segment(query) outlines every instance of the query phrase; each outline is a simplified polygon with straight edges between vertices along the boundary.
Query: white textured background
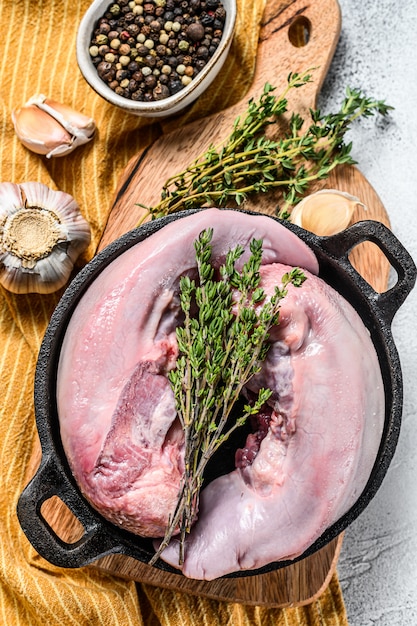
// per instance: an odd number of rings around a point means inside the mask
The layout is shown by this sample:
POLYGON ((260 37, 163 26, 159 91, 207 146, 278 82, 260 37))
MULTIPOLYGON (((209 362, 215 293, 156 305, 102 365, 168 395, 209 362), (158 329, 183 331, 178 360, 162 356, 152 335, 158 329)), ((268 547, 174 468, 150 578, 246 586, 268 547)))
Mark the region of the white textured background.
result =
MULTIPOLYGON (((388 123, 374 118, 356 123, 349 136, 354 145, 353 154, 359 168, 378 193, 390 217, 392 229, 416 262, 417 258, 417 0, 400 1, 396 0, 339 0, 342 13, 342 32, 335 56, 319 99, 319 106, 324 111, 335 111, 342 100, 346 85, 360 88, 368 95, 385 100, 395 108, 388 123)), ((348 613, 350 626, 417 626, 417 316, 417 288, 415 288, 397 314, 393 323, 394 334, 402 365, 404 384, 404 403, 403 420, 399 443, 392 463, 377 495, 359 519, 347 530, 338 569, 348 613)))

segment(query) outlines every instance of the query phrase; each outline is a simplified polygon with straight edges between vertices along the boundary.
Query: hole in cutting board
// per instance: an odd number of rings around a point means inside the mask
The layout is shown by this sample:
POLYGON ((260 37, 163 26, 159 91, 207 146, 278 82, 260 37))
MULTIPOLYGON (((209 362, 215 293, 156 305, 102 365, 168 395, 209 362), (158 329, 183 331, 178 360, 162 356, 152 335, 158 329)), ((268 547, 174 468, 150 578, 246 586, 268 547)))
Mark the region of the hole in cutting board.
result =
POLYGON ((293 46, 298 48, 303 47, 308 44, 310 39, 311 29, 311 23, 309 19, 304 16, 298 16, 291 24, 288 31, 288 35, 290 42, 293 46))

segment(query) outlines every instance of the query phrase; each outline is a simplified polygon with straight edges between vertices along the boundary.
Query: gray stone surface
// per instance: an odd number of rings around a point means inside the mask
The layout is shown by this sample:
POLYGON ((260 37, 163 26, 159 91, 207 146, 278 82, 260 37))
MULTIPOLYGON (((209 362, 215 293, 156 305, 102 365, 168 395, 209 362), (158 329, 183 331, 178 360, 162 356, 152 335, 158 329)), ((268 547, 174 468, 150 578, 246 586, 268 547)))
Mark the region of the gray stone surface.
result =
MULTIPOLYGON (((325 111, 335 110, 343 97, 346 85, 361 88, 366 94, 384 99, 395 108, 388 122, 372 118, 355 124, 350 134, 354 147, 353 154, 361 171, 376 190, 389 214, 393 231, 417 261, 417 38, 415 26, 417 21, 417 0, 402 2, 391 0, 340 0, 342 15, 342 32, 332 65, 320 95, 319 106, 325 111)), ((417 287, 395 317, 393 329, 402 364, 404 383, 404 405, 402 429, 396 453, 382 486, 372 502, 355 523, 347 530, 338 569, 347 609, 350 626, 417 626, 417 339, 417 287)))

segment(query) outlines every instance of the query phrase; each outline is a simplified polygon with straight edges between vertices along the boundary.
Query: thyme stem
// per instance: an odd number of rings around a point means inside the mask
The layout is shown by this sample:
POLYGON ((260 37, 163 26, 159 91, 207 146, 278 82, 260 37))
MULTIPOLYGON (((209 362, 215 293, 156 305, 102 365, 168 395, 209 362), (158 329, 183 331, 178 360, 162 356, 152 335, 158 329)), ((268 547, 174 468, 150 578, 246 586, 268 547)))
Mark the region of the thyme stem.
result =
POLYGON ((231 412, 244 387, 253 375, 258 372, 267 353, 270 327, 278 323, 281 300, 286 296, 289 283, 299 287, 306 278, 298 267, 284 275, 268 302, 260 285, 260 268, 262 257, 262 241, 253 239, 250 244, 250 256, 239 273, 235 264, 245 251, 240 245, 229 251, 216 279, 211 262, 211 241, 214 230, 208 229, 201 232, 195 244, 198 279, 192 281, 187 275, 180 279, 180 301, 184 316, 184 323, 176 329, 179 352, 175 369, 169 372, 169 378, 175 397, 177 412, 185 436, 185 467, 176 507, 159 548, 149 563, 154 564, 175 533, 179 533, 180 547, 179 562, 183 563, 185 540, 197 516, 199 496, 207 463, 232 432, 244 424, 249 416, 258 413, 273 392, 262 388, 253 403, 245 405, 241 416, 231 421, 231 412), (196 310, 196 314, 191 317, 191 310, 196 310))
POLYGON ((312 81, 312 74, 308 71, 301 74, 289 73, 286 87, 278 97, 274 95, 275 88, 267 82, 258 101, 250 100, 245 116, 236 118, 230 136, 219 146, 212 145, 183 171, 169 178, 163 187, 160 201, 153 207, 144 207, 147 211, 141 219, 141 224, 148 216, 155 218, 188 208, 197 208, 207 204, 222 207, 231 202, 242 205, 251 194, 264 193, 278 187, 282 189, 283 205, 276 213, 283 218, 289 217, 291 208, 304 196, 312 182, 326 178, 337 165, 356 163, 351 155, 352 144, 345 142, 345 136, 352 123, 359 117, 368 117, 378 113, 385 116, 391 108, 383 101, 365 97, 359 90, 347 88, 344 100, 338 112, 324 115, 318 110, 310 109, 310 119, 308 123, 298 114, 293 113, 285 124, 287 131, 279 137, 267 137, 265 133, 267 127, 280 124, 282 128, 284 114, 288 112, 287 96, 290 91, 302 87, 312 81))

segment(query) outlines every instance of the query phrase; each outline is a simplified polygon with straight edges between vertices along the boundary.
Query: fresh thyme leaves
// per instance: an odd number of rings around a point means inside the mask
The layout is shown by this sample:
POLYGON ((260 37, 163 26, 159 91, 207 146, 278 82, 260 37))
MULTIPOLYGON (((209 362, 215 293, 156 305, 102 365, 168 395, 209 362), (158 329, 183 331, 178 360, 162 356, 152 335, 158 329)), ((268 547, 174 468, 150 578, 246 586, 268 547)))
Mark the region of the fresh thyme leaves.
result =
POLYGON ((243 425, 249 416, 258 413, 272 393, 269 389, 261 389, 253 404, 246 404, 240 417, 230 425, 231 412, 244 386, 259 369, 267 353, 270 328, 278 322, 281 301, 287 294, 288 285, 301 286, 305 279, 304 274, 298 267, 283 275, 272 297, 266 299, 264 291, 260 286, 260 268, 262 257, 262 240, 252 240, 250 244, 250 257, 243 265, 241 272, 236 269, 236 263, 245 251, 240 245, 228 252, 224 265, 220 267, 218 281, 211 263, 213 229, 208 229, 201 232, 195 243, 198 277, 195 281, 184 275, 180 281, 180 300, 185 322, 176 330, 179 352, 176 367, 168 374, 175 397, 177 412, 184 431, 185 443, 185 468, 176 508, 169 523, 164 539, 150 563, 154 564, 173 536, 179 530, 180 544, 180 565, 184 558, 184 540, 197 516, 200 489, 202 488, 204 470, 209 460, 234 430, 243 425))
POLYGON ((160 202, 152 208, 146 207, 147 211, 142 220, 149 216, 156 218, 181 210, 200 207, 205 204, 222 207, 233 202, 241 206, 250 194, 265 193, 275 188, 281 189, 284 202, 282 208, 277 212, 281 218, 289 217, 291 207, 303 197, 312 183, 317 180, 325 179, 337 165, 356 163, 351 156, 352 143, 345 143, 344 137, 352 122, 359 117, 367 117, 379 113, 384 116, 392 108, 383 101, 365 97, 359 90, 347 88, 339 113, 323 115, 320 110, 310 110, 311 121, 307 127, 303 118, 297 113, 292 114, 287 126, 287 132, 280 138, 270 138, 265 135, 266 127, 282 122, 282 118, 288 107, 287 95, 290 90, 301 87, 313 80, 310 72, 289 74, 286 88, 280 96, 273 95, 275 88, 267 83, 258 101, 250 99, 245 117, 236 119, 230 137, 219 147, 212 146, 182 172, 168 179, 163 188, 160 202))

